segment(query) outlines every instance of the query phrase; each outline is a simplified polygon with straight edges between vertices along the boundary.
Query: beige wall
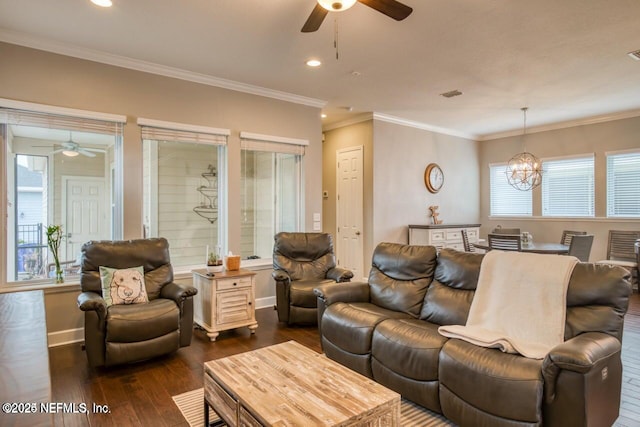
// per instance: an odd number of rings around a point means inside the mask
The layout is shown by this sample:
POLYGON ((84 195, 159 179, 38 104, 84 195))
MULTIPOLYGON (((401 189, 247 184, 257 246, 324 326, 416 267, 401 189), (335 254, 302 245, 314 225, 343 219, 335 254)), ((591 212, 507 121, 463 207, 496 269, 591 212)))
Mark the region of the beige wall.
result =
POLYGON ((596 218, 577 220, 549 219, 541 218, 541 188, 535 189, 533 193, 533 218, 528 219, 516 218, 489 218, 489 164, 504 162, 517 153, 522 151, 521 137, 504 138, 480 142, 481 221, 482 220, 481 236, 485 236, 493 228, 499 224, 505 227, 518 227, 525 231, 529 231, 537 241, 560 242, 562 230, 583 230, 595 236, 590 261, 605 260, 608 229, 635 230, 640 229, 640 220, 610 220, 606 218, 606 152, 640 148, 640 117, 602 123, 536 133, 529 133, 526 137, 526 150, 541 158, 575 155, 591 153, 595 153, 595 208, 596 218))
MULTIPOLYGON (((310 143, 305 155, 304 219, 305 229, 311 229, 313 212, 321 212, 322 168, 321 122, 317 108, 146 73, 31 49, 0 42, 0 56, 2 63, 0 70, 0 97, 17 100, 93 111, 127 115, 128 121, 124 128, 124 238, 137 238, 142 236, 142 151, 140 130, 136 123, 138 117, 230 129, 228 151, 228 228, 229 248, 238 254, 240 247, 240 131, 295 138, 307 139, 310 143)), ((58 294, 54 297, 47 296, 48 331, 68 329, 71 325, 82 326, 81 315, 75 304, 76 292, 63 297, 58 294)), ((261 274, 256 295, 274 295, 272 280, 261 274)))
POLYGON ((334 234, 336 230, 335 210, 336 166, 336 150, 351 146, 364 145, 364 266, 367 273, 373 251, 378 243, 385 241, 389 242, 408 243, 408 224, 429 224, 427 206, 434 204, 440 206, 441 218, 446 223, 477 223, 479 219, 479 155, 478 142, 377 120, 370 120, 326 132, 323 147, 323 189, 329 192, 329 198, 323 201, 324 230, 334 234), (444 171, 445 181, 443 189, 435 195, 428 192, 424 184, 424 170, 430 162, 438 163, 444 171))

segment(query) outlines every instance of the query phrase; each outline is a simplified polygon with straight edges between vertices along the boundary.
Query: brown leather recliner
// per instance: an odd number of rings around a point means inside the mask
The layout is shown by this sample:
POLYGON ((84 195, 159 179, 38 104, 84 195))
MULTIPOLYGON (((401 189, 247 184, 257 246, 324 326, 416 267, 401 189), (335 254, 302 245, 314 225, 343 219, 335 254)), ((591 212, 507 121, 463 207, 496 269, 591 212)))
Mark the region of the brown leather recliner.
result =
POLYGON ((557 346, 542 360, 530 359, 491 348, 479 347, 462 340, 445 338, 436 331, 439 325, 465 324, 476 289, 483 255, 442 249, 436 259, 435 247, 381 243, 374 252, 369 284, 353 282, 337 287, 317 287, 318 311, 323 312, 320 328, 323 350, 328 357, 368 376, 419 404, 442 414, 460 426, 610 426, 618 416, 622 380, 621 345, 623 322, 631 290, 628 272, 621 268, 587 263, 577 264, 570 278, 567 296, 565 342, 557 346))
POLYGON ((173 270, 170 262, 169 245, 164 237, 124 241, 91 241, 84 244, 82 250, 81 277, 80 281, 82 292, 78 297, 78 307, 85 312, 85 345, 89 363, 92 367, 107 366, 139 361, 176 351, 181 347, 190 345, 193 327, 193 297, 198 291, 193 287, 173 283, 173 270), (99 266, 120 269, 143 266, 145 285, 149 302, 140 304, 107 306, 102 296, 99 266))
POLYGON ((316 286, 329 283, 348 282, 354 276, 351 271, 337 267, 334 253, 332 235, 324 233, 281 232, 274 236, 273 263, 274 271, 272 275, 276 283, 276 304, 279 321, 294 324, 313 325, 317 324, 317 299, 313 291, 316 286))

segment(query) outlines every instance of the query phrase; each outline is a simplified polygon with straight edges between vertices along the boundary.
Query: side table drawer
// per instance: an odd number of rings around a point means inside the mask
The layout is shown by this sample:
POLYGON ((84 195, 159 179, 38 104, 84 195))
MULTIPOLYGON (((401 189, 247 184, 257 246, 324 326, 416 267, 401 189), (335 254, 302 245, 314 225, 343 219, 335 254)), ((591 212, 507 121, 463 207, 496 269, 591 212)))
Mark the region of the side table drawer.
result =
POLYGON ((248 412, 244 406, 240 405, 239 412, 239 425, 243 427, 245 426, 252 427, 262 427, 263 425, 257 420, 248 412))
POLYGON ((205 398, 209 404, 213 407, 216 413, 225 421, 228 426, 233 427, 237 427, 238 402, 219 385, 211 376, 206 374, 205 377, 205 384, 204 388, 205 392, 205 398))
POLYGON ((441 230, 433 230, 435 231, 431 231, 431 238, 432 244, 435 242, 442 242, 446 240, 445 236, 445 232, 441 230))
POLYGON ((239 277, 237 278, 221 279, 217 281, 217 290, 226 290, 238 288, 250 287, 252 283, 251 277, 239 277))
POLYGON ((461 242, 462 240, 462 234, 460 230, 451 230, 446 232, 446 240, 449 242, 461 242))

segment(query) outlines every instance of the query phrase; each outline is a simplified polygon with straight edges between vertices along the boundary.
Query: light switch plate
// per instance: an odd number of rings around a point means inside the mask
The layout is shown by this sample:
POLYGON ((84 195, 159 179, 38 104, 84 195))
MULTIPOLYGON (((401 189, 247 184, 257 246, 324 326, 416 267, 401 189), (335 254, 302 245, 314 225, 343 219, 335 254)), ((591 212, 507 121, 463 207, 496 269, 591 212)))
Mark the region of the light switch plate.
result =
POLYGON ((313 220, 314 222, 318 222, 321 221, 321 214, 319 213, 314 213, 313 216, 313 220))

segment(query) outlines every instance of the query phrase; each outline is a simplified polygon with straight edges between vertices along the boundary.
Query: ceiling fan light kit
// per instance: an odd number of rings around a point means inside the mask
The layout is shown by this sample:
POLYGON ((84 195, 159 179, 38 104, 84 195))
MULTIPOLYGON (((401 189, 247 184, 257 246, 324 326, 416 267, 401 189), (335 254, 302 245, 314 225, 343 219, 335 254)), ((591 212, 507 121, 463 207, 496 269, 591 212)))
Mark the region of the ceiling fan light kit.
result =
POLYGON ((324 8, 329 11, 342 11, 346 10, 350 8, 355 4, 357 0, 318 0, 318 3, 324 8))
POLYGON ((75 157, 79 155, 80 154, 78 151, 70 150, 64 150, 60 152, 67 157, 75 157))

